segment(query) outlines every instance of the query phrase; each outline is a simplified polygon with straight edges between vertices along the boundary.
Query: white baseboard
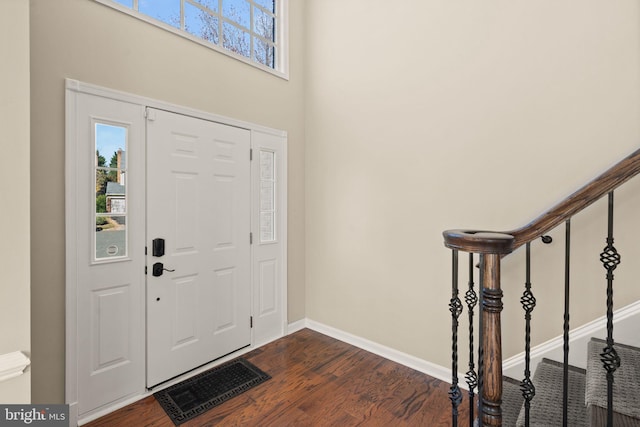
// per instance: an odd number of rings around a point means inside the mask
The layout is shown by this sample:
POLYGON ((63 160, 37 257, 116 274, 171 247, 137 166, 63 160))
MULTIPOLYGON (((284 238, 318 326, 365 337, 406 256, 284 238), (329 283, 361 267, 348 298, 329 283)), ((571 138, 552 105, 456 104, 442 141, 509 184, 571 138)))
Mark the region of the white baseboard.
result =
MULTIPOLYGON (((569 340, 569 364, 585 369, 587 362, 587 345, 592 337, 601 338, 606 338, 606 315, 570 331, 569 340)), ((622 308, 614 311, 614 340, 620 343, 640 347, 640 300, 622 308)), ((535 366, 544 358, 563 362, 563 337, 559 336, 532 348, 531 353, 531 372, 535 372, 535 366)), ((517 379, 522 379, 525 365, 524 352, 503 361, 503 375, 517 379)))
MULTIPOLYGON (((451 382, 451 369, 447 368, 385 346, 313 320, 306 318, 287 325, 289 334, 299 331, 305 327, 365 350, 449 383, 451 382)), ((592 337, 606 338, 606 317, 602 317, 570 331, 570 351, 569 364, 585 369, 587 358, 587 345, 592 337)), ((638 329, 640 324, 640 301, 614 311, 614 338, 616 342, 634 346, 640 347, 640 334, 638 329)), ((559 361, 563 361, 563 337, 559 336, 531 349, 531 371, 534 372, 537 365, 543 358, 559 361)), ((521 379, 524 371, 524 352, 503 361, 503 375, 517 379, 521 379)), ((458 386, 466 389, 466 384, 462 380, 458 386)), ((458 373, 459 379, 464 378, 464 373, 458 373)))
MULTIPOLYGON (((288 329, 290 334, 305 327, 349 344, 418 371, 449 383, 451 382, 451 369, 427 361, 380 344, 310 319, 304 319, 290 324, 288 329)), ((464 388, 462 382, 459 387, 464 388)))
POLYGON ((308 319, 304 318, 303 319, 296 321, 292 323, 288 324, 287 330, 287 334, 291 334, 301 330, 307 327, 307 320, 308 319))

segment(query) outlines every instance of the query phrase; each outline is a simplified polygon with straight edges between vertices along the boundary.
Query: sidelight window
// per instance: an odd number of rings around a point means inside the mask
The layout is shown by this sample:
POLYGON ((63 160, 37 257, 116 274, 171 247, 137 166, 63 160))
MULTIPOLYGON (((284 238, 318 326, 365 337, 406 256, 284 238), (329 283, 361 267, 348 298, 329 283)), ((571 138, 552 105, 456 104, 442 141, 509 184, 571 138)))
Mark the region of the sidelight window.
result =
POLYGON ((271 151, 260 150, 260 242, 263 243, 275 242, 277 240, 276 235, 276 178, 275 163, 276 165, 275 153, 271 151))
POLYGON ((94 261, 127 257, 127 244, 128 240, 127 231, 127 149, 128 127, 114 124, 95 122, 94 127, 95 160, 94 164, 95 212, 92 223, 95 227, 94 238, 94 261))

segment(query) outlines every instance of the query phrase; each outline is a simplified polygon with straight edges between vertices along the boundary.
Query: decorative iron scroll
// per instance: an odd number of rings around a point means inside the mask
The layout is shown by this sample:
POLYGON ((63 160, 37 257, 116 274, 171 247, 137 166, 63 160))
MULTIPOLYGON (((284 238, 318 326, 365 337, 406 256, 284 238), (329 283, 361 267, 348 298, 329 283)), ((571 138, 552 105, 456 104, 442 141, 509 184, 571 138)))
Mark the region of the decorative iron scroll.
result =
POLYGON ((621 262, 621 257, 614 246, 613 230, 614 198, 614 193, 612 190, 608 195, 608 233, 606 241, 607 244, 600 255, 600 260, 607 271, 606 277, 607 281, 607 301, 606 305, 607 329, 607 333, 606 346, 601 354, 601 361, 607 373, 607 427, 613 427, 613 391, 614 373, 620 366, 620 358, 614 347, 613 332, 613 284, 614 276, 613 272, 621 262))
POLYGON ((473 425, 474 415, 474 391, 478 384, 478 377, 475 370, 474 359, 474 328, 473 324, 474 314, 474 310, 478 302, 478 296, 474 288, 474 256, 472 252, 469 255, 468 278, 468 289, 465 294, 465 301, 467 305, 469 324, 469 368, 465 376, 469 391, 469 425, 473 425))
POLYGON ((452 317, 452 384, 449 393, 449 397, 452 403, 452 425, 457 427, 458 413, 458 408, 462 401, 462 394, 458 384, 458 349, 457 351, 459 317, 462 313, 463 307, 462 303, 458 295, 458 250, 452 250, 452 265, 453 269, 452 290, 452 296, 450 300, 449 307, 452 317))
POLYGON ((526 243, 526 273, 525 290, 520 300, 525 313, 525 365, 524 378, 521 382, 520 389, 524 398, 525 416, 525 427, 529 427, 530 417, 530 404, 535 395, 535 387, 531 380, 530 361, 531 339, 531 315, 536 305, 536 300, 531 290, 531 262, 530 243, 526 243))

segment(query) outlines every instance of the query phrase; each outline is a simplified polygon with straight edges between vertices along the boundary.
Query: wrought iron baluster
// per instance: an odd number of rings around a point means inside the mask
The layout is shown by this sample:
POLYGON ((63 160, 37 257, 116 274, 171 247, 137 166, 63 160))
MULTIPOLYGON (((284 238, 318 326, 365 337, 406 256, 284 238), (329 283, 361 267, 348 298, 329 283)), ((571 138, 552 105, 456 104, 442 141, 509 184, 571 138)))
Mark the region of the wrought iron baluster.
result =
POLYGON ((607 245, 600 255, 600 259, 604 267, 607 271, 607 335, 606 346, 601 354, 601 360, 607 373, 607 427, 613 427, 613 391, 614 373, 620 365, 620 359, 614 347, 613 332, 613 284, 614 276, 613 272, 621 261, 621 257, 614 246, 613 229, 614 199, 613 191, 608 194, 608 233, 606 241, 607 245))
POLYGON ((474 317, 474 310, 479 298, 474 288, 474 256, 472 252, 469 255, 468 278, 468 289, 465 294, 465 301, 467 305, 469 324, 469 369, 466 374, 465 377, 469 390, 469 426, 473 426, 474 420, 474 390, 477 386, 477 374, 475 370, 474 359, 474 329, 473 325, 474 317))
POLYGON ((563 335, 563 353, 564 357, 563 362, 563 427, 567 427, 568 423, 568 395, 569 365, 569 322, 570 318, 569 311, 570 285, 570 248, 571 226, 571 221, 570 219, 565 222, 566 229, 565 232, 566 237, 565 242, 565 267, 564 312, 563 335))
MULTIPOLYGON (((480 309, 478 321, 479 325, 478 342, 478 384, 477 392, 478 398, 478 425, 482 425, 484 409, 483 408, 484 372, 484 317, 480 309)), ((485 285, 484 274, 484 254, 479 254, 479 265, 481 266, 479 274, 479 282, 478 286, 479 292, 479 308, 483 307, 484 303, 483 290, 485 285)))
POLYGON ((458 287, 458 251, 454 249, 452 252, 452 296, 450 300, 449 307, 452 317, 452 382, 449 393, 449 397, 452 403, 452 426, 457 426, 458 416, 458 408, 462 401, 462 395, 458 383, 458 351, 457 347, 458 335, 458 320, 463 308, 460 298, 458 296, 459 292, 458 287))
POLYGON ((530 405, 531 401, 535 395, 535 387, 531 380, 530 363, 531 335, 531 314, 536 305, 536 300, 531 290, 531 276, 530 243, 526 243, 526 277, 525 290, 521 299, 521 303, 525 313, 525 365, 524 378, 521 383, 520 386, 524 399, 525 417, 525 426, 529 427, 530 421, 530 405))

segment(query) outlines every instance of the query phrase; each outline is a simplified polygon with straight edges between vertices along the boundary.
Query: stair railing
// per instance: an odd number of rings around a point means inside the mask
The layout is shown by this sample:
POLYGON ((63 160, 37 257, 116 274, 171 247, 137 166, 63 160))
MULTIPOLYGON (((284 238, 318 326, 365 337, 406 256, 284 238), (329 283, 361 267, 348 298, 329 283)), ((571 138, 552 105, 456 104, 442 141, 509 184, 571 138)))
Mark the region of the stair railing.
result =
POLYGON ((452 404, 452 426, 458 426, 458 410, 463 400, 463 394, 459 386, 458 371, 458 320, 464 308, 459 296, 458 272, 459 252, 469 253, 469 282, 465 297, 469 318, 469 369, 465 376, 469 392, 469 427, 474 425, 475 390, 477 390, 479 424, 485 426, 502 426, 502 394, 503 390, 501 328, 502 294, 500 269, 501 258, 526 244, 526 281, 521 303, 525 312, 525 372, 520 387, 524 398, 525 426, 529 426, 529 406, 535 394, 530 371, 530 320, 536 301, 531 289, 530 276, 530 243, 539 238, 548 243, 551 239, 545 234, 564 223, 566 232, 565 265, 564 357, 563 424, 567 426, 569 304, 569 252, 571 218, 607 194, 609 199, 607 244, 599 258, 607 272, 607 344, 601 355, 601 360, 606 371, 608 388, 608 426, 613 427, 613 374, 621 362, 614 348, 613 331, 613 272, 620 262, 620 257, 613 244, 613 191, 640 172, 640 148, 524 227, 504 232, 472 230, 448 230, 443 233, 445 246, 452 250, 452 294, 449 306, 452 318, 452 382, 449 394, 452 404), (478 360, 477 371, 474 362, 474 350, 473 311, 477 303, 480 311, 478 322, 479 326, 478 360), (473 278, 474 253, 479 255, 479 295, 475 293, 473 278))

